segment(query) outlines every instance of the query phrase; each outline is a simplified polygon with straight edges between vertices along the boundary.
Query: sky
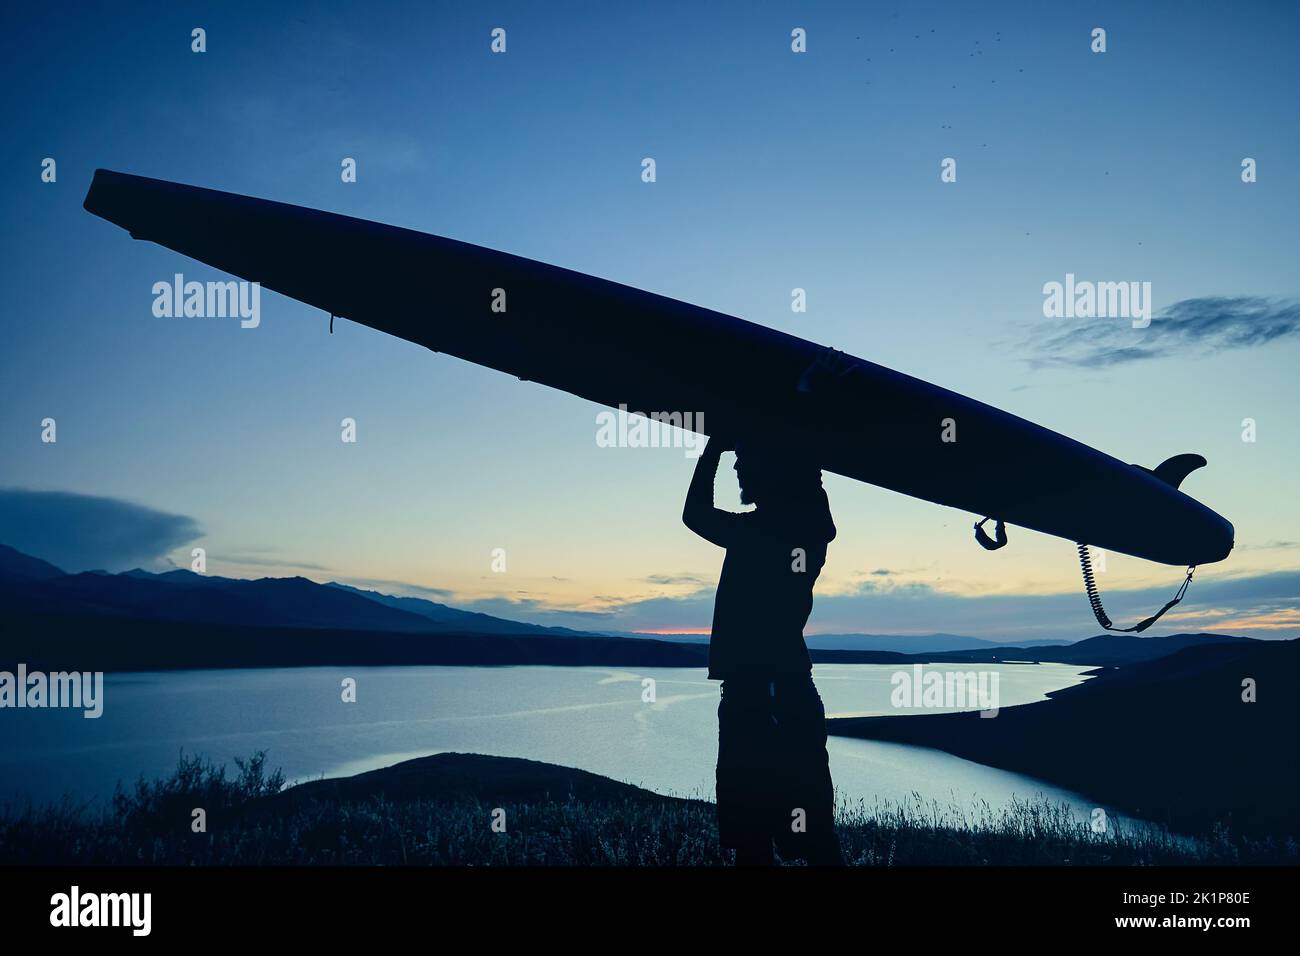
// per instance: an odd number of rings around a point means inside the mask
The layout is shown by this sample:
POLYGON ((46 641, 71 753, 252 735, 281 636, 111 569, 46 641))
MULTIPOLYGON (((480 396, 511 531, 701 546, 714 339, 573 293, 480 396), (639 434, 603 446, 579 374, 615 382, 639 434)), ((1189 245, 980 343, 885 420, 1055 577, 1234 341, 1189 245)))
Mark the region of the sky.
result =
MULTIPOLYGON (((1298 58, 1293 54, 1300 10, 1294 3, 556 4, 548 3, 65 5, 4 13, 3 288, 0 373, 0 540, 72 569, 189 566, 192 547, 206 549, 209 572, 241 577, 294 574, 366 585, 538 623, 639 631, 707 631, 722 553, 681 526, 680 508, 694 463, 679 449, 599 447, 595 405, 352 324, 266 291, 257 329, 226 319, 155 317, 153 283, 222 275, 93 217, 80 207, 94 169, 101 167, 295 203, 465 240, 608 278, 758 322, 932 381, 1148 467, 1187 451, 1210 460, 1182 488, 1235 523, 1237 548, 1226 562, 1204 567, 1167 628, 1300 637, 1300 531, 1295 371, 1300 354, 1298 58), (1043 287, 1070 274, 1082 280, 1150 282, 1154 321, 1046 318, 1043 287), (342 418, 357 421, 357 442, 340 441, 342 418), (806 289, 807 312, 791 311, 791 289, 806 289), (206 30, 207 52, 191 52, 193 28, 206 30), (356 159, 356 182, 341 181, 343 158, 356 159), (43 419, 57 421, 57 442, 42 442, 43 419), (791 51, 793 29, 806 30, 806 53, 791 51), (956 159, 956 182, 941 181, 943 159, 956 159), (1091 51, 1095 27, 1106 29, 1106 52, 1091 51), (643 158, 655 159, 656 182, 642 182, 643 158), (491 52, 496 27, 506 30, 506 53, 491 52), (55 182, 41 181, 44 158, 57 161, 55 182), (1241 181, 1245 157, 1255 160, 1256 182, 1241 181)), ((971 540, 973 516, 829 474, 825 479, 839 533, 819 582, 810 633, 959 633, 999 639, 1076 638, 1095 633, 1071 542, 1012 527, 1010 547, 989 555, 971 540)), ((1173 594, 1182 570, 1110 554, 1100 580, 1114 618, 1146 616, 1173 594)), ((741 508, 724 458, 717 501, 741 508)))

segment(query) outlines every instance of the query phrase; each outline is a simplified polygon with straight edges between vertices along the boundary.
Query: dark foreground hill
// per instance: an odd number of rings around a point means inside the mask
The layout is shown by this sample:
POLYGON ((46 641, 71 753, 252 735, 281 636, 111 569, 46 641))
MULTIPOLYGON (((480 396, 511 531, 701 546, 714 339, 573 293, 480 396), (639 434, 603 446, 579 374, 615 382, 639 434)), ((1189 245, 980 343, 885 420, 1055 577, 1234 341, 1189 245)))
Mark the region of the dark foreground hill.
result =
POLYGON ((1213 644, 1189 648, 1169 656, 1102 672, 1091 681, 1051 694, 1047 701, 1002 709, 994 719, 965 714, 833 719, 829 723, 830 733, 931 746, 981 763, 1037 776, 1089 796, 1107 806, 1157 820, 1182 831, 1201 832, 1220 822, 1244 834, 1300 836, 1300 767, 1294 757, 1300 725, 1300 641, 1213 644), (1257 702, 1243 702, 1243 682, 1255 682, 1257 702))
POLYGON ((541 803, 567 800, 630 802, 656 804, 697 804, 701 802, 670 797, 578 769, 525 759, 458 753, 441 753, 346 777, 310 781, 294 786, 267 800, 266 807, 298 807, 315 802, 355 803, 377 798, 395 801, 426 799, 433 795, 449 798, 470 798, 501 803, 541 803))
MULTIPOLYGON (((0 807, 0 864, 329 865, 543 865, 698 866, 729 862, 717 845, 715 810, 711 803, 665 796, 578 770, 514 758, 444 753, 344 779, 313 781, 283 791, 279 774, 267 775, 262 753, 242 763, 233 779, 198 759, 183 759, 174 775, 163 781, 141 781, 99 812, 73 800, 38 808, 0 807), (206 808, 206 833, 192 832, 194 807, 206 808)), ((865 865, 1120 865, 1296 862, 1295 852, 1220 835, 1211 840, 1176 840, 1157 832, 1095 834, 1064 807, 1041 802, 975 816, 924 805, 840 807, 837 828, 848 862, 865 865)))

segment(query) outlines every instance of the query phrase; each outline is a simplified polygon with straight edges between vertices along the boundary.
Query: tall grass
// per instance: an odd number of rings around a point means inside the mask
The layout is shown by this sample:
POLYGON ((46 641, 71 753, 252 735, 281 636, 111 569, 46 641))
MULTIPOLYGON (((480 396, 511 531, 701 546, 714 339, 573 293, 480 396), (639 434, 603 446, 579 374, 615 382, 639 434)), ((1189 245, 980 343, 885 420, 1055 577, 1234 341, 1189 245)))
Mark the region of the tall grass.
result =
MULTIPOLYGON (((72 802, 0 807, 0 863, 24 863, 225 865, 238 864, 705 866, 729 862, 718 846, 713 804, 676 799, 524 802, 504 805, 506 832, 492 831, 493 804, 470 796, 392 801, 376 796, 353 802, 287 798, 281 773, 267 773, 263 752, 238 763, 235 777, 199 757, 183 757, 171 777, 118 790, 107 806, 72 802), (193 833, 194 808, 206 810, 206 832, 193 833)), ((1198 838, 1179 837, 1154 827, 1114 828, 1099 836, 1066 805, 1045 800, 1019 801, 997 811, 985 805, 973 812, 914 797, 899 803, 841 805, 837 827, 847 860, 859 865, 1008 865, 1297 863, 1300 855, 1294 841, 1246 841, 1220 830, 1198 838)))

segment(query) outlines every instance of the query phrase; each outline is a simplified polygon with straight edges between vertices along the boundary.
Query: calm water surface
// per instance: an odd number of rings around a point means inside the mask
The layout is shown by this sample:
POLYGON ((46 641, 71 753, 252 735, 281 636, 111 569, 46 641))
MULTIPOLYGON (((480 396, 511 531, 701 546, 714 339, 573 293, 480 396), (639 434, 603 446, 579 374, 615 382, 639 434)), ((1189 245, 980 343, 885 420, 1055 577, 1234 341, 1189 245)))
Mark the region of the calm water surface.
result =
MULTIPOLYGON (((68 792, 85 799, 110 795, 117 781, 167 774, 183 752, 225 763, 263 749, 291 781, 351 774, 446 750, 527 758, 576 767, 664 793, 712 799, 718 689, 702 669, 654 668, 615 670, 587 667, 387 667, 232 670, 107 675, 103 717, 88 721, 77 711, 0 711, 0 796, 51 799, 68 792), (339 690, 345 676, 357 680, 357 702, 344 704, 339 690), (656 702, 642 702, 642 680, 656 680, 656 702)), ((947 807, 1005 806, 1013 796, 1065 800, 1085 815, 1093 804, 1073 794, 1018 774, 985 767, 941 752, 904 745, 831 737, 829 748, 833 774, 841 801, 900 801, 914 794, 947 807)), ((817 665, 814 675, 830 715, 899 713, 889 702, 895 665, 817 665)), ((1085 666, 980 665, 998 673, 1001 707, 1043 699, 1044 693, 1084 681, 1085 666)))

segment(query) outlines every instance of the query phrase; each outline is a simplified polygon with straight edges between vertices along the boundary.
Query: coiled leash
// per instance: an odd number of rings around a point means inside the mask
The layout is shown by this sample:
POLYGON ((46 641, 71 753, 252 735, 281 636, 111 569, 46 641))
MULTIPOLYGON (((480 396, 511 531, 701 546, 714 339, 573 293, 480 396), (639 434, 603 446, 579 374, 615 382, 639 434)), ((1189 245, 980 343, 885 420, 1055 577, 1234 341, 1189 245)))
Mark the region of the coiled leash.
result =
POLYGON ((1196 565, 1191 565, 1187 569, 1185 578, 1172 600, 1167 603, 1155 614, 1132 626, 1123 628, 1113 626, 1103 607, 1094 576, 1088 544, 1077 543, 1079 558, 1086 591, 1092 610, 1097 621, 1105 630, 1121 633, 1140 633, 1150 627, 1168 611, 1182 600, 1191 582, 1196 569, 1196 565))
MULTIPOLYGON (((1076 543, 1085 588, 1090 605, 1098 624, 1106 630, 1121 633, 1141 633, 1158 621, 1166 612, 1181 602, 1187 591, 1196 569, 1196 565, 1188 566, 1184 580, 1173 598, 1155 614, 1130 627, 1116 628, 1104 609, 1096 582, 1088 544, 1076 543)), ((1008 540, 1003 520, 996 521, 994 538, 990 538, 982 526, 992 518, 986 517, 974 525, 975 536, 978 543, 987 550, 997 550, 1005 546, 1008 540)))

